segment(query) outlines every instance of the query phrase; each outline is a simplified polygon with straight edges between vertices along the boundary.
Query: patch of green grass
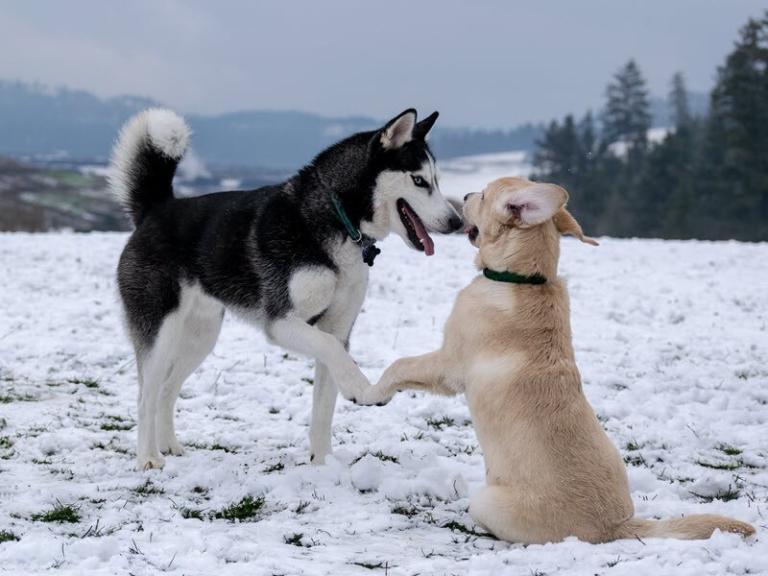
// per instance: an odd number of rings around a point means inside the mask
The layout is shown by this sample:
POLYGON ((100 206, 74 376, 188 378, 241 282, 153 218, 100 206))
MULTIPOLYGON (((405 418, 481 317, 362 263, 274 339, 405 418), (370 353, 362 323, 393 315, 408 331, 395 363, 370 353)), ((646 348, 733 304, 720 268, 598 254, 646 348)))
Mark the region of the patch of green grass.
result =
POLYGON ((6 436, 0 436, 0 449, 2 449, 7 450, 12 448, 14 443, 13 442, 13 441, 10 437, 6 436))
POLYGON ((23 394, 11 393, 7 393, 3 394, 0 394, 0 404, 6 404, 16 402, 28 402, 35 401, 38 399, 34 395, 27 393, 23 394))
POLYGON ((306 377, 302 377, 301 380, 306 383, 310 385, 314 385, 314 379, 312 378, 306 377))
POLYGON ((636 455, 628 455, 624 457, 625 463, 638 467, 643 466, 648 466, 646 461, 642 454, 638 454, 636 455))
POLYGON ((294 511, 297 514, 302 514, 310 504, 310 502, 308 501, 300 501, 294 511))
POLYGON ((217 442, 210 445, 198 443, 189 444, 190 447, 201 450, 212 450, 235 454, 237 453, 236 449, 231 447, 225 446, 217 442))
POLYGON ((636 442, 634 441, 630 441, 626 443, 625 449, 628 451, 635 451, 639 450, 641 446, 636 442))
POLYGON ((100 429, 104 431, 126 431, 130 430, 134 428, 135 424, 131 423, 109 422, 100 424, 100 429))
POLYGON ((409 518, 412 518, 418 514, 419 510, 415 506, 411 505, 406 506, 402 505, 398 505, 391 509, 391 513, 405 516, 409 518))
POLYGON ((66 381, 71 384, 82 385, 87 388, 94 389, 99 387, 99 383, 97 380, 90 378, 71 378, 66 381))
POLYGON ((0 530, 0 543, 14 541, 19 541, 19 537, 11 531, 4 530, 0 530))
POLYGON ((303 533, 294 533, 290 535, 284 535, 283 539, 286 544, 292 545, 300 547, 310 547, 302 543, 303 533))
POLYGON ((150 479, 147 479, 144 483, 131 490, 136 494, 144 496, 151 495, 164 494, 163 488, 158 486, 154 485, 150 479))
POLYGON ((275 415, 279 413, 280 411, 279 409, 273 406, 269 408, 269 414, 275 415))
POLYGON ((470 535, 480 537, 487 536, 484 534, 478 533, 473 529, 465 526, 455 521, 451 521, 440 527, 447 528, 453 531, 458 531, 470 535))
POLYGON ((192 492, 199 495, 206 495, 208 492, 208 488, 201 486, 196 486, 192 488, 192 492))
POLYGON ((220 510, 213 513, 213 518, 235 521, 244 521, 254 518, 264 506, 265 500, 263 497, 254 498, 251 496, 246 496, 238 502, 225 507, 220 510))
POLYGON ((202 521, 204 520, 204 511, 199 509, 194 509, 183 507, 178 509, 183 519, 196 519, 202 521))
POLYGON ((56 179, 62 185, 74 188, 84 188, 93 181, 89 176, 78 172, 67 170, 55 170, 48 173, 49 176, 56 179))
POLYGON ((372 570, 384 568, 385 566, 384 562, 373 563, 364 561, 358 562, 352 562, 352 565, 360 566, 369 570, 372 570))
POLYGON ((277 463, 266 467, 263 471, 265 473, 270 473, 278 471, 282 471, 284 468, 284 464, 281 462, 277 462, 277 463))
POLYGON ((727 455, 732 456, 736 456, 741 454, 742 450, 733 446, 723 443, 721 443, 716 446, 716 449, 722 452, 727 455))
POLYGON ((399 463, 399 458, 383 453, 380 449, 376 452, 372 452, 366 451, 356 458, 351 462, 352 465, 358 462, 363 459, 366 455, 370 455, 382 461, 386 462, 399 463))
POLYGON ((455 420, 447 416, 443 416, 443 417, 439 419, 431 418, 432 417, 426 419, 426 424, 434 429, 438 431, 442 431, 446 427, 451 427, 455 425, 455 420))
POLYGON ((58 503, 50 510, 32 515, 31 519, 34 521, 47 522, 70 523, 76 523, 80 521, 80 515, 78 510, 75 506, 58 503))
POLYGON ((699 498, 703 501, 709 503, 715 500, 720 500, 725 502, 737 499, 740 497, 740 490, 729 487, 727 490, 719 491, 712 495, 705 495, 690 491, 691 494, 699 498))
POLYGON ((115 445, 111 440, 110 442, 106 444, 102 442, 97 442, 92 444, 91 449, 111 450, 119 454, 127 454, 129 449, 115 445))
POLYGON ((695 462, 700 466, 712 469, 721 470, 726 470, 728 471, 735 470, 743 466, 743 461, 740 459, 730 462, 725 462, 721 463, 717 462, 708 462, 700 459, 695 462))

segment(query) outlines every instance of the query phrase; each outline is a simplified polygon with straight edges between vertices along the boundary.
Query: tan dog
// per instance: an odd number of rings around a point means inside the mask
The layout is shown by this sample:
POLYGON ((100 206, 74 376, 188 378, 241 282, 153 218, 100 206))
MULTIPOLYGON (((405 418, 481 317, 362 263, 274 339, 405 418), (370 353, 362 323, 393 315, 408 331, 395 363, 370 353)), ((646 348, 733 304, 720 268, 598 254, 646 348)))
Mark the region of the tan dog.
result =
POLYGON ((560 234, 569 234, 596 246, 565 208, 568 193, 559 186, 535 183, 519 178, 503 178, 490 183, 482 193, 468 195, 463 209, 472 243, 480 249, 475 263, 485 271, 461 291, 445 327, 443 348, 426 355, 398 360, 387 369, 378 384, 370 389, 364 403, 384 403, 398 390, 411 388, 451 395, 465 393, 485 460, 487 485, 472 496, 469 511, 474 520, 503 540, 526 543, 555 542, 571 536, 594 543, 634 537, 708 538, 715 529, 749 535, 755 533, 751 525, 717 515, 694 515, 677 519, 656 521, 635 518, 623 461, 602 428, 583 393, 571 341, 568 297, 564 281, 557 277, 560 234))

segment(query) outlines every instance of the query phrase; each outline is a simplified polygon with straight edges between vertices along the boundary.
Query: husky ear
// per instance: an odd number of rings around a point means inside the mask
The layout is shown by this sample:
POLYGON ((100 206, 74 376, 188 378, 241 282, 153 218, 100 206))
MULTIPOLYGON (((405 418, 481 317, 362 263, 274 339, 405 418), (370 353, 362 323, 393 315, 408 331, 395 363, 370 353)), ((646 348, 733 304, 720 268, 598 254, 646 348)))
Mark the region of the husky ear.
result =
POLYGON ((394 149, 399 148, 413 139, 413 134, 416 123, 416 109, 407 109, 387 123, 381 132, 380 141, 384 149, 394 149))
POLYGON ((600 245, 597 241, 590 237, 585 236, 581 227, 574 217, 563 206, 555 215, 553 220, 557 229, 560 234, 573 236, 585 243, 595 246, 600 245))
POLYGON ((496 209, 502 220, 506 223, 515 223, 522 227, 530 227, 543 223, 552 218, 567 203, 568 195, 566 190, 559 186, 551 184, 543 184, 535 183, 525 187, 502 192, 496 200, 496 209))
POLYGON ((413 131, 413 138, 417 140, 425 140, 431 130, 439 115, 439 111, 435 111, 425 119, 417 123, 413 131))

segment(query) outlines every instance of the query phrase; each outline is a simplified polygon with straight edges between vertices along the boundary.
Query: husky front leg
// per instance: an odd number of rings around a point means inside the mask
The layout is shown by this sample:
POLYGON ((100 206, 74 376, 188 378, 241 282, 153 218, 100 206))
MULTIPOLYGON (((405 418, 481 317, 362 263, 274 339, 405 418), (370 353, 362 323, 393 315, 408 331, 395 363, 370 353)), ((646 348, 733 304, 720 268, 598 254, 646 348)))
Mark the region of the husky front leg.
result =
MULTIPOLYGON (((323 464, 327 455, 331 453, 332 424, 338 388, 326 366, 318 361, 316 367, 313 395, 312 417, 310 427, 310 461, 314 464, 323 464)), ((340 304, 331 307, 317 323, 317 327, 325 332, 331 333, 344 344, 345 349, 349 350, 349 339, 352 328, 361 308, 365 292, 365 283, 347 293, 347 297, 340 300, 340 304)))
POLYGON ((272 342, 286 349, 305 355, 313 357, 318 361, 325 365, 344 398, 353 402, 361 397, 370 384, 343 345, 336 337, 321 330, 294 316, 289 316, 273 321, 267 328, 266 333, 272 342))
POLYGON ((338 389, 327 367, 320 362, 316 360, 315 375, 313 387, 313 399, 309 438, 310 444, 310 462, 317 465, 324 464, 326 456, 331 453, 332 424, 338 389))

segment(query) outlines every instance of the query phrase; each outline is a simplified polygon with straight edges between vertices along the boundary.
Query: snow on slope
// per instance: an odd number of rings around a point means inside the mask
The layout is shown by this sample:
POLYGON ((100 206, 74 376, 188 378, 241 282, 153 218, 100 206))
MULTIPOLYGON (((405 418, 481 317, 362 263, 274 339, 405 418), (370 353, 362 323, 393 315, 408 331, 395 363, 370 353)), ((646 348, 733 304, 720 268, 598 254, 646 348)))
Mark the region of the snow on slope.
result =
MULTIPOLYGON (((604 240, 598 249, 565 239, 560 270, 569 279, 575 346, 586 392, 607 431, 626 459, 637 513, 646 518, 708 512, 727 514, 758 525, 758 537, 748 542, 719 532, 708 541, 630 540, 595 546, 576 541, 527 547, 500 542, 479 533, 467 514, 468 494, 483 483, 483 464, 464 400, 405 393, 385 407, 358 407, 339 400, 334 428, 335 457, 325 467, 309 467, 307 437, 312 389, 311 362, 268 345, 257 331, 229 317, 214 353, 185 385, 178 407, 178 431, 188 454, 169 459, 164 471, 134 472, 136 382, 129 344, 124 336, 116 302, 114 268, 125 234, 6 234, 0 236, 0 527, 20 539, 0 543, 0 573, 26 575, 56 567, 59 574, 371 574, 517 574, 637 575, 767 574, 768 454, 768 270, 768 244, 604 240), (207 518, 249 495, 265 501, 250 522, 207 518), (52 523, 33 518, 58 504, 74 506, 80 517, 77 523, 52 523)), ((352 353, 372 381, 396 358, 435 349, 456 292, 473 277, 472 249, 463 237, 437 238, 437 255, 431 259, 407 249, 398 237, 387 240, 373 272, 368 298, 352 338, 352 353)))
POLYGON ((527 176, 531 170, 531 166, 528 162, 528 154, 524 151, 510 151, 461 157, 440 161, 439 166, 443 177, 440 183, 441 191, 447 196, 460 199, 467 193, 480 191, 489 182, 501 176, 527 176))

